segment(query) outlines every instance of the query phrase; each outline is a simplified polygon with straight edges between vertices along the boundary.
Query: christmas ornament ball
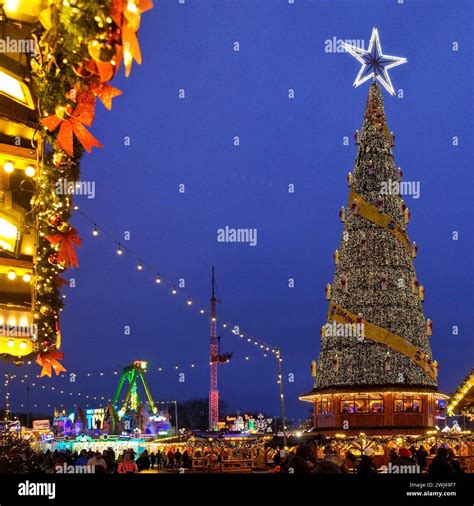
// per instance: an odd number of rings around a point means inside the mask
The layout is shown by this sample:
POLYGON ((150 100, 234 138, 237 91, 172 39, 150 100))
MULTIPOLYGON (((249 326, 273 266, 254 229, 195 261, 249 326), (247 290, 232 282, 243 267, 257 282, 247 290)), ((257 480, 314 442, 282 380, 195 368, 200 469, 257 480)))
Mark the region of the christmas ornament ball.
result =
POLYGON ((52 313, 52 309, 48 306, 44 305, 40 308, 41 315, 42 314, 46 316, 50 315, 52 313))
POLYGON ((53 165, 58 169, 67 163, 67 159, 66 154, 62 151, 55 151, 53 155, 53 165))
POLYGON ((89 54, 94 61, 104 63, 109 62, 113 59, 116 54, 116 49, 115 44, 107 40, 94 39, 88 42, 88 50, 89 54))
POLYGON ((69 232, 71 228, 71 224, 70 226, 67 222, 63 222, 57 226, 58 230, 63 233, 69 232))
POLYGON ((62 120, 65 120, 71 117, 72 114, 74 109, 73 105, 70 103, 65 103, 63 104, 58 104, 55 108, 55 115, 62 120))

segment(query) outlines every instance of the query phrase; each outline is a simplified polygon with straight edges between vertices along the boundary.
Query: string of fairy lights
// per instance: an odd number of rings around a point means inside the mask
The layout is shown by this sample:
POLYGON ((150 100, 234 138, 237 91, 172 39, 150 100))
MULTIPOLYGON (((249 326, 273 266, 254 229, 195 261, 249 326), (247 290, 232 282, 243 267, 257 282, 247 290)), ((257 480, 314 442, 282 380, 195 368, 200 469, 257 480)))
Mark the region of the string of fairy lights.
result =
MULTIPOLYGON (((31 389, 32 388, 45 391, 51 394, 69 396, 71 401, 77 401, 73 404, 78 405, 80 401, 86 402, 85 406, 88 407, 87 401, 102 401, 110 403, 112 399, 106 396, 96 395, 89 394, 85 392, 69 391, 69 388, 57 386, 57 382, 53 385, 44 384, 45 376, 42 377, 38 374, 11 374, 5 373, 5 407, 7 412, 10 412, 10 387, 15 383, 20 383, 31 389)), ((86 370, 88 371, 75 370, 61 374, 55 379, 55 383, 58 379, 68 380, 69 385, 75 384, 79 380, 87 378, 95 379, 102 378, 118 377, 121 373, 119 369, 107 369, 105 370, 86 370)), ((178 372, 191 371, 209 364, 208 360, 197 360, 193 361, 159 365, 153 366, 149 370, 158 374, 169 372, 178 372)), ((252 359, 262 357, 260 353, 251 354, 232 357, 246 363, 252 359)), ((157 404, 168 404, 177 402, 176 401, 153 401, 157 404)), ((46 407, 51 407, 55 404, 48 403, 46 407)), ((19 405, 24 408, 24 403, 19 405)), ((59 404, 62 408, 65 404, 59 404)), ((226 362, 230 362, 229 358, 226 362)), ((36 403, 33 407, 37 407, 36 403)))
MULTIPOLYGON (((158 269, 150 263, 144 261, 143 256, 138 254, 119 240, 111 233, 103 227, 98 225, 96 221, 80 210, 78 206, 73 206, 77 213, 92 226, 92 236, 97 237, 102 235, 108 238, 115 246, 115 251, 118 256, 122 256, 126 254, 136 262, 136 268, 138 273, 148 269, 152 272, 156 273, 154 277, 154 283, 159 286, 167 286, 169 294, 176 298, 183 297, 186 308, 193 309, 197 308, 197 311, 200 316, 205 316, 207 312, 204 305, 199 304, 194 297, 185 290, 181 288, 177 288, 177 284, 170 279, 162 275, 158 269)), ((265 357, 271 354, 275 355, 278 360, 282 360, 278 348, 258 339, 247 333, 243 332, 239 324, 231 322, 218 316, 215 320, 221 328, 226 330, 248 343, 259 348, 265 357)))
MULTIPOLYGON (((212 363, 208 360, 193 360, 195 361, 177 362, 170 362, 165 364, 155 365, 147 369, 147 371, 160 373, 163 372, 169 372, 179 370, 190 370, 198 368, 196 367, 206 366, 212 363)), ((113 369, 89 370, 78 370, 72 369, 66 373, 62 373, 57 377, 63 379, 65 378, 70 379, 70 375, 74 375, 75 379, 82 377, 97 377, 116 376, 120 374, 120 368, 113 369)), ((234 355, 232 357, 232 361, 241 360, 245 363, 256 357, 262 357, 261 353, 252 353, 254 354, 234 355)), ((42 377, 38 374, 28 374, 20 375, 14 374, 9 376, 10 379, 17 378, 21 378, 22 383, 26 379, 47 379, 46 375, 42 377)), ((224 363, 229 363, 231 359, 227 358, 224 363)))
MULTIPOLYGON (((10 393, 9 389, 11 381, 17 379, 21 384, 26 384, 29 389, 34 389, 46 391, 53 394, 65 396, 64 400, 74 401, 74 405, 78 406, 81 401, 87 408, 92 401, 111 403, 113 398, 103 395, 96 395, 88 394, 84 392, 70 391, 65 387, 59 387, 51 385, 40 384, 38 380, 30 382, 28 380, 29 377, 35 377, 40 380, 43 379, 38 376, 24 374, 26 375, 10 375, 5 373, 5 380, 4 385, 6 390, 5 399, 5 406, 7 413, 10 412, 10 393)), ((178 402, 175 400, 154 400, 155 405, 168 405, 178 402)), ((49 402, 39 403, 48 407, 65 407, 64 403, 57 404, 49 402)), ((37 402, 31 405, 33 407, 39 407, 37 402)), ((21 408, 26 407, 24 403, 20 404, 21 408)), ((114 371, 114 375, 119 373, 114 371)), ((66 377, 62 375, 61 377, 66 377)))
MULTIPOLYGON (((167 286, 169 295, 176 298, 184 297, 185 307, 192 309, 198 308, 197 313, 201 316, 205 316, 207 312, 204 305, 198 304, 195 298, 190 295, 187 291, 179 287, 170 279, 160 274, 158 269, 143 260, 143 256, 136 253, 122 242, 118 240, 104 227, 98 225, 96 221, 75 206, 76 212, 92 225, 92 237, 104 236, 114 243, 117 255, 122 257, 126 254, 136 262, 137 273, 148 269, 155 273, 154 283, 159 286, 167 286)), ((283 387, 281 367, 283 361, 280 349, 269 344, 243 331, 239 325, 221 317, 216 317, 215 321, 223 329, 228 331, 245 342, 258 348, 258 355, 263 357, 274 356, 277 361, 279 369, 277 382, 280 386, 280 398, 283 403, 283 387)), ((179 371, 187 369, 191 370, 202 364, 207 366, 212 363, 208 360, 201 360, 160 365, 153 368, 159 373, 171 370, 179 371)), ((72 371, 67 374, 99 377, 109 374, 118 375, 119 370, 103 371, 72 371)), ((8 413, 10 406, 9 399, 10 395, 9 388, 9 382, 17 377, 16 375, 6 375, 5 385, 6 389, 5 407, 8 413)), ((74 396, 74 393, 58 387, 41 385, 41 389, 66 395, 74 396)), ((111 401, 104 396, 95 396, 78 392, 75 395, 84 399, 111 401)), ((245 361, 249 361, 252 355, 248 354, 241 357, 232 356, 232 361, 240 357, 245 361)), ((30 375, 26 374, 19 380, 24 384, 30 375)), ((40 379, 39 375, 31 375, 31 378, 40 379)), ((32 382, 30 386, 36 386, 36 382, 32 382)), ((61 373, 61 379, 67 376, 61 373)), ((229 357, 224 362, 230 362, 229 357)))

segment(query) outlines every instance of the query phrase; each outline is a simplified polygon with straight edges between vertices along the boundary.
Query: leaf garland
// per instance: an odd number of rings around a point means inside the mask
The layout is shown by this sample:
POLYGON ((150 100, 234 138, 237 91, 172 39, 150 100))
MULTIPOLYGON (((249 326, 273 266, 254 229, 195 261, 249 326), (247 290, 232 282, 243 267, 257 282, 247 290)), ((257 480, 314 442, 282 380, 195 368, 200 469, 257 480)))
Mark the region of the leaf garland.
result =
POLYGON ((107 82, 114 77, 125 57, 126 76, 130 75, 131 57, 140 62, 141 58, 134 57, 140 52, 136 39, 141 13, 154 5, 148 0, 52 0, 48 8, 41 13, 32 34, 38 42, 39 53, 31 62, 33 89, 38 101, 38 110, 42 127, 39 149, 40 167, 37 192, 33 204, 39 238, 34 264, 35 273, 34 316, 38 331, 35 353, 39 355, 39 363, 48 363, 48 357, 56 356, 60 345, 59 314, 63 307, 63 299, 59 290, 67 281, 59 276, 69 267, 78 266, 75 248, 80 246, 81 242, 76 230, 69 225, 73 203, 73 191, 64 191, 75 186, 80 174, 79 161, 86 149, 89 153, 93 146, 103 147, 86 128, 92 126, 97 98, 110 110, 113 98, 122 93, 107 82), (130 49, 128 40, 124 40, 124 27, 127 37, 133 32, 134 47, 130 49))

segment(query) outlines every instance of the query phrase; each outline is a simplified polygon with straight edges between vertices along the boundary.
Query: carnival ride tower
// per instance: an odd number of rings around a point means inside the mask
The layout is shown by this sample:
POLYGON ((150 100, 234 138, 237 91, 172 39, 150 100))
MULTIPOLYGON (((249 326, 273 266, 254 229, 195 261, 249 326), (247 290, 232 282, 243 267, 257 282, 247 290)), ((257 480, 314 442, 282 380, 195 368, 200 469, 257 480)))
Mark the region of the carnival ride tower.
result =
POLYGON ((219 339, 217 335, 217 300, 215 294, 215 280, 214 267, 212 267, 211 287, 210 310, 210 379, 209 402, 209 431, 216 431, 218 428, 219 404, 218 377, 219 353, 219 339))

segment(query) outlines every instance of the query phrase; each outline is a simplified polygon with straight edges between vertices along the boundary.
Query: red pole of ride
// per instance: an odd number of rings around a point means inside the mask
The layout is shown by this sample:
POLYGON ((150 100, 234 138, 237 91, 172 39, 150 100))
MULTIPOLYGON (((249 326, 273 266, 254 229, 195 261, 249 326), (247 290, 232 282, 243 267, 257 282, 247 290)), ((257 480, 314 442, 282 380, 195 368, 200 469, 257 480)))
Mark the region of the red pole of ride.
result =
POLYGON ((216 310, 217 300, 215 296, 215 284, 214 267, 212 267, 211 291, 210 306, 210 379, 209 402, 209 431, 217 431, 218 427, 219 402, 218 381, 218 371, 219 355, 217 331, 217 312, 216 310))

